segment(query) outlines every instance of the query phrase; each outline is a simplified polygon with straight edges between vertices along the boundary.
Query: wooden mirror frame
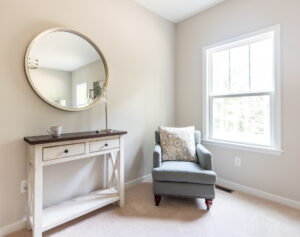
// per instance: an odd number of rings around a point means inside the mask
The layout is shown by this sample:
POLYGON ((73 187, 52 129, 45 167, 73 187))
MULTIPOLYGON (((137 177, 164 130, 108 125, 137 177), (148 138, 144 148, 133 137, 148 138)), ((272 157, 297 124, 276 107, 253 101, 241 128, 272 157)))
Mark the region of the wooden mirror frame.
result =
POLYGON ((52 106, 59 109, 67 111, 74 111, 72 112, 78 111, 85 110, 90 108, 97 104, 101 99, 103 95, 102 92, 99 97, 90 104, 84 107, 78 108, 65 107, 61 106, 58 104, 51 101, 41 94, 35 86, 30 76, 30 74, 28 68, 28 63, 30 50, 31 50, 35 42, 36 42, 43 36, 50 33, 57 32, 66 32, 74 34, 84 39, 89 43, 92 45, 99 55, 103 63, 105 71, 105 79, 104 88, 107 89, 108 85, 109 76, 108 67, 105 59, 104 56, 100 50, 94 42, 84 35, 76 31, 70 29, 64 28, 51 28, 40 33, 32 40, 27 49, 25 56, 25 70, 28 82, 36 94, 43 100, 52 106))

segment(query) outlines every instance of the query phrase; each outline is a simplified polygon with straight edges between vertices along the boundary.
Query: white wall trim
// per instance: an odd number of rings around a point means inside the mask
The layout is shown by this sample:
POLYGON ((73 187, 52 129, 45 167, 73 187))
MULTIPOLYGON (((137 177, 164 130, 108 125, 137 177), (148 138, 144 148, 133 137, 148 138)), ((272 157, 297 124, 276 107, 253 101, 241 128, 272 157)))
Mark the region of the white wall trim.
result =
MULTIPOLYGON (((26 222, 27 218, 25 217, 21 220, 6 226, 0 228, 0 237, 3 237, 7 235, 20 230, 26 228, 26 222)), ((151 180, 151 174, 149 174, 144 176, 143 176, 133 180, 129 181, 125 183, 125 187, 126 189, 134 186, 142 182, 151 180)))
POLYGON ((27 218, 25 216, 23 219, 19 221, 6 226, 0 228, 0 237, 1 237, 5 236, 9 234, 25 228, 26 228, 26 222, 27 218))
POLYGON ((208 139, 210 140, 202 140, 202 142, 203 144, 226 148, 240 150, 253 152, 267 154, 275 156, 281 156, 284 151, 284 150, 271 147, 267 147, 251 145, 240 144, 235 142, 231 142, 218 140, 208 139))
POLYGON ((277 203, 283 204, 283 205, 298 209, 300 210, 300 202, 280 196, 266 192, 256 189, 246 186, 236 183, 223 179, 219 178, 217 180, 217 185, 218 185, 231 189, 239 191, 256 196, 262 198, 273 201, 277 203))
POLYGON ((125 187, 126 189, 134 186, 142 182, 151 180, 152 176, 153 175, 150 174, 143 176, 133 180, 129 181, 125 183, 125 187))

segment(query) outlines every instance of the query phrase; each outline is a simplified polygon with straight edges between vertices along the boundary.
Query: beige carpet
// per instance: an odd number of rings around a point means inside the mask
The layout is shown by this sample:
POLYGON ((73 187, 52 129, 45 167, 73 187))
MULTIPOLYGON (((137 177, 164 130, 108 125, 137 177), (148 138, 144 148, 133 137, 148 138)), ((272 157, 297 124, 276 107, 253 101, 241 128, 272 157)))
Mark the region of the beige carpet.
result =
MULTIPOLYGON (((109 237, 121 236, 128 237, 158 237, 201 236, 205 237, 214 236, 219 236, 223 237, 232 236, 241 237, 245 236, 296 237, 300 237, 300 211, 261 199, 237 192, 231 194, 217 189, 216 198, 210 211, 206 212, 204 201, 200 199, 186 199, 170 197, 163 198, 159 207, 154 206, 151 183, 143 183, 126 190, 126 205, 122 209, 115 205, 111 205, 44 233, 43 236, 60 237, 98 237, 102 236, 109 237)), ((8 236, 11 237, 31 237, 31 231, 23 230, 8 236)))

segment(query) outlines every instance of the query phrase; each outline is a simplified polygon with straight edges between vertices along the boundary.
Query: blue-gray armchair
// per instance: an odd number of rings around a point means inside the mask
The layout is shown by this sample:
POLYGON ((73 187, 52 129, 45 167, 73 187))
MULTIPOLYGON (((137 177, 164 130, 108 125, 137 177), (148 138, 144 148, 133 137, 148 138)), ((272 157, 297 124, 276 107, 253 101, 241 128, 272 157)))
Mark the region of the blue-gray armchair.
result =
POLYGON ((159 131, 155 131, 155 136, 156 144, 154 148, 153 159, 153 168, 152 172, 153 184, 153 190, 156 206, 158 206, 161 199, 161 195, 169 195, 186 197, 197 198, 204 198, 208 211, 212 205, 212 202, 215 197, 215 191, 216 175, 214 171, 212 171, 212 158, 210 152, 200 144, 200 132, 195 130, 195 137, 196 151, 198 162, 180 161, 162 161, 161 156, 160 135, 159 131))

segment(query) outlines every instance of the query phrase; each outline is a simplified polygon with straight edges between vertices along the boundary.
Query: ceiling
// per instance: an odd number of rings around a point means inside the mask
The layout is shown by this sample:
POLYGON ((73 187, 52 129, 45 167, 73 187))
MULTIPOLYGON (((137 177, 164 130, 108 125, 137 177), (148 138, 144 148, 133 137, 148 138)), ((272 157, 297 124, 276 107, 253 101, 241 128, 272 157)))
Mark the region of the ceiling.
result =
POLYGON ((155 13, 166 19, 176 23, 207 9, 220 3, 225 0, 134 0, 134 1, 155 13))
POLYGON ((34 44, 30 51, 29 57, 39 60, 39 67, 49 68, 51 69, 67 71, 71 72, 79 68, 89 64, 95 61, 100 59, 98 52, 94 48, 93 46, 84 39, 72 33, 64 32, 58 31, 60 32, 55 32, 44 35, 38 40, 34 44))

